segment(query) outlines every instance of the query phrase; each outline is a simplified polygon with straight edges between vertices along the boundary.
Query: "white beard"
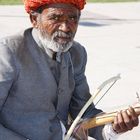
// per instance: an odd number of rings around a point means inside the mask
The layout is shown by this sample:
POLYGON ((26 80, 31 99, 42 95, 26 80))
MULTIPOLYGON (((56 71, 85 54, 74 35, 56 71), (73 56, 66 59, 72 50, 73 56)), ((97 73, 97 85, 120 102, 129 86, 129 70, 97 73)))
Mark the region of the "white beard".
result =
POLYGON ((45 36, 47 37, 43 37, 40 31, 41 30, 37 30, 37 32, 39 39, 41 43, 45 49, 47 48, 53 51, 54 52, 61 52, 59 53, 64 52, 65 52, 69 50, 69 47, 70 49, 73 43, 73 41, 68 42, 68 43, 63 44, 57 43, 59 42, 54 41, 55 33, 53 35, 50 40, 49 37, 45 36))

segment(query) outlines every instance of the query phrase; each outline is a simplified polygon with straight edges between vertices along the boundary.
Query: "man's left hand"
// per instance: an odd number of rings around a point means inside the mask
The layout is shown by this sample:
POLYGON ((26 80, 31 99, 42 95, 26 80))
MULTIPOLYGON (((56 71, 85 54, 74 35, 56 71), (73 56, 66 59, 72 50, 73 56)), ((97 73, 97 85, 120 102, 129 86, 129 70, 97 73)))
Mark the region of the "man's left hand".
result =
POLYGON ((118 113, 114 120, 113 127, 114 131, 118 133, 123 133, 127 131, 132 130, 134 127, 138 126, 139 122, 138 116, 135 111, 134 109, 135 108, 129 107, 129 109, 122 111, 118 112, 118 113))

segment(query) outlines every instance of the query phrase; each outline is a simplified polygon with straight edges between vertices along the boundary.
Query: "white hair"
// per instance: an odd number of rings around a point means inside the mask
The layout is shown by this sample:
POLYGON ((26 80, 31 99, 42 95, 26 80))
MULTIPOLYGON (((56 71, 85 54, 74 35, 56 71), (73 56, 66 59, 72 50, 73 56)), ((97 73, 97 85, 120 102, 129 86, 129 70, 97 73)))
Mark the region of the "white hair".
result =
POLYGON ((66 37, 66 33, 64 33, 61 31, 57 31, 53 34, 51 38, 48 37, 47 33, 45 33, 45 38, 44 35, 43 36, 40 30, 41 29, 37 29, 39 39, 44 48, 47 48, 55 52, 64 52, 68 51, 68 49, 72 46, 73 42, 73 40, 72 40, 68 42, 62 43, 64 44, 56 42, 54 39, 57 35, 58 36, 66 37))

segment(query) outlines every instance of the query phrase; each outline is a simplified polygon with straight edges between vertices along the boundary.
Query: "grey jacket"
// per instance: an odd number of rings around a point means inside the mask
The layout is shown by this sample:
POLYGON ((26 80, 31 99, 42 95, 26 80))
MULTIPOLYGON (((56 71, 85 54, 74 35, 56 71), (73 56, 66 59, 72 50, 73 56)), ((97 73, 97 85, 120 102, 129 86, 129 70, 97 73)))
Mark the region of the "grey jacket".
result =
MULTIPOLYGON (((60 119, 66 126, 67 124, 68 113, 70 113, 73 118, 75 118, 80 110, 89 98, 90 96, 89 89, 84 72, 87 58, 85 49, 79 44, 75 41, 72 47, 69 51, 62 54, 62 60, 60 64, 60 77, 59 84, 57 84, 48 64, 48 57, 46 53, 37 45, 33 38, 31 34, 31 29, 26 29, 23 33, 13 36, 4 38, 0 40, 0 140, 24 140, 28 139, 35 140, 62 140, 62 132, 60 124, 60 119)), ((85 117, 93 116, 101 111, 96 109, 95 110, 94 105, 91 105, 85 114, 85 117)), ((96 138, 100 140, 102 139, 101 132, 100 128, 96 128, 92 130, 92 135, 96 138)))

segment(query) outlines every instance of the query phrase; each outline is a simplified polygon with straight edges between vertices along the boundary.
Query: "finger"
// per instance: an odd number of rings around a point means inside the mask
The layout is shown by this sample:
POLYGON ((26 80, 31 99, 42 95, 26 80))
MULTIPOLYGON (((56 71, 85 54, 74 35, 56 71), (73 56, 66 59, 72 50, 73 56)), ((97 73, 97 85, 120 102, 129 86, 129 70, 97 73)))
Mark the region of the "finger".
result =
POLYGON ((87 140, 87 138, 85 130, 82 128, 81 129, 81 140, 87 140))
POLYGON ((81 140, 81 139, 80 135, 76 134, 75 136, 76 140, 81 140))
POLYGON ((129 115, 127 110, 123 111, 122 110, 122 115, 124 122, 124 126, 127 126, 123 128, 125 131, 130 130, 133 128, 133 121, 129 115))
POLYGON ((117 117, 119 113, 120 112, 118 112, 116 117, 114 118, 113 129, 116 133, 119 133, 121 128, 120 127, 118 123, 118 117, 117 117))
POLYGON ((88 136, 87 133, 88 135, 87 131, 89 130, 85 130, 80 124, 79 126, 77 126, 76 130, 75 128, 74 136, 76 139, 77 140, 88 140, 88 136))
POLYGON ((128 110, 130 114, 131 119, 132 117, 132 122, 134 127, 137 126, 138 126, 139 122, 138 116, 135 111, 133 107, 130 106, 128 110))
POLYGON ((77 139, 75 140, 80 140, 81 139, 80 136, 79 131, 80 125, 79 125, 74 129, 73 133, 73 137, 77 139))
POLYGON ((118 124, 121 130, 120 131, 122 132, 126 130, 126 126, 124 122, 123 116, 123 112, 121 110, 120 113, 119 112, 117 118, 118 116, 118 124))
POLYGON ((86 140, 88 140, 88 130, 85 130, 86 140))

